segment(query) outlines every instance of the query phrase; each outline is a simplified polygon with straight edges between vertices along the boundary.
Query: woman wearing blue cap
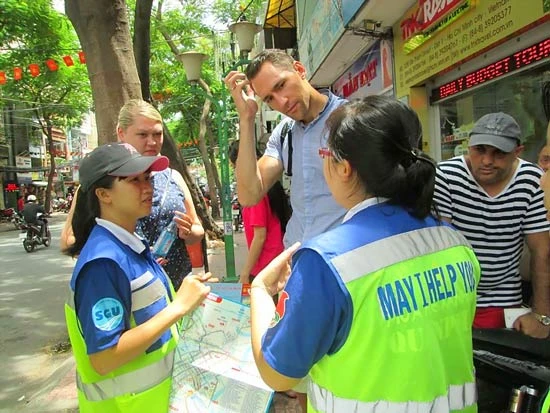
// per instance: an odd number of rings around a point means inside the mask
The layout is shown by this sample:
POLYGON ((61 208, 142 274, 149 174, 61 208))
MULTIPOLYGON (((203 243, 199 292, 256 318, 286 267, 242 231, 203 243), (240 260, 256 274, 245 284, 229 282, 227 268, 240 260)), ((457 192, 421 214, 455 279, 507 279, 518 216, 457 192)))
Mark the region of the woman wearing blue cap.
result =
POLYGON ((72 294, 65 307, 66 320, 77 366, 77 383, 80 412, 167 412, 168 407, 173 360, 178 336, 175 323, 199 305, 211 289, 203 284, 211 275, 187 276, 176 294, 163 270, 151 254, 148 244, 134 233, 137 220, 151 213, 153 191, 149 173, 164 170, 169 164, 165 156, 142 156, 130 144, 109 144, 97 148, 82 161, 79 169, 81 185, 72 221, 75 242, 65 252, 78 258, 70 283, 72 294))

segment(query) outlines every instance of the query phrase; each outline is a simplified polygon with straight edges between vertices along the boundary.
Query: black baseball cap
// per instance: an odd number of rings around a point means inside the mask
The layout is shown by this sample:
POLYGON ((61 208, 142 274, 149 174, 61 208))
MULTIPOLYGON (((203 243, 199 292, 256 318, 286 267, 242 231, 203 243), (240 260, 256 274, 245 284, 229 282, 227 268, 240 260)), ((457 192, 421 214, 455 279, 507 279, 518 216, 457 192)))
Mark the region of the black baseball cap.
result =
POLYGON ((125 143, 113 143, 100 146, 84 157, 80 163, 79 171, 80 183, 82 189, 86 191, 96 182, 105 176, 129 177, 141 174, 146 171, 161 171, 167 168, 169 164, 168 158, 164 156, 142 156, 132 145, 125 143))

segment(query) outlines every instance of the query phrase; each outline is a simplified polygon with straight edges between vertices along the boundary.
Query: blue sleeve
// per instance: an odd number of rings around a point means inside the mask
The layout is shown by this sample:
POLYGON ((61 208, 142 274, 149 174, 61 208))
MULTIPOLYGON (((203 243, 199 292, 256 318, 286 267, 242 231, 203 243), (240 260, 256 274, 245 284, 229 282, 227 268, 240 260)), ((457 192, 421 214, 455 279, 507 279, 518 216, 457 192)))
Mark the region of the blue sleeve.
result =
POLYGON ((130 329, 131 299, 131 290, 129 282, 122 270, 114 261, 107 259, 98 259, 85 264, 78 276, 75 288, 75 305, 82 332, 87 348, 87 354, 93 354, 115 346, 123 332, 130 329))
POLYGON ((330 268, 314 250, 302 249, 294 255, 292 273, 284 290, 280 295, 276 314, 271 326, 263 337, 262 350, 266 362, 279 373, 289 377, 298 378, 305 377, 313 365, 327 354, 332 354, 339 349, 346 339, 350 329, 353 313, 351 299, 341 286, 330 268))

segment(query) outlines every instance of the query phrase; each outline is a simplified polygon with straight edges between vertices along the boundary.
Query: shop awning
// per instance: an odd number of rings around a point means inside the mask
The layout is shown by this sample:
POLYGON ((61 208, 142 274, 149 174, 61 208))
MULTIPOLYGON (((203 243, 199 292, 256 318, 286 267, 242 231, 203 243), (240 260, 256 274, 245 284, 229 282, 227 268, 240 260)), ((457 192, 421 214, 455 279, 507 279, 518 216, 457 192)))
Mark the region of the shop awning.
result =
POLYGON ((295 5, 295 0, 269 0, 264 25, 264 29, 277 28, 296 28, 295 5))

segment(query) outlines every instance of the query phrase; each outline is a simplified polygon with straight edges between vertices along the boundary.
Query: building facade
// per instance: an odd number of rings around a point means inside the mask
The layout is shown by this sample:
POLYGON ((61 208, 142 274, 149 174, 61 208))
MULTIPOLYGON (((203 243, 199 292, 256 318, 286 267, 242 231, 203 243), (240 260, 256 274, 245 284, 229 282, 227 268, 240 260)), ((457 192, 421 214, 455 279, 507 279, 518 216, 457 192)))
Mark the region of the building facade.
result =
POLYGON ((536 162, 539 149, 544 145, 549 114, 550 82, 550 2, 543 0, 449 0, 445 2, 420 0, 404 14, 394 26, 395 88, 397 97, 409 103, 420 115, 424 131, 423 148, 439 160, 463 154, 468 150, 468 135, 477 119, 488 113, 501 111, 509 114, 517 120, 522 130, 524 148, 523 159, 536 162))

